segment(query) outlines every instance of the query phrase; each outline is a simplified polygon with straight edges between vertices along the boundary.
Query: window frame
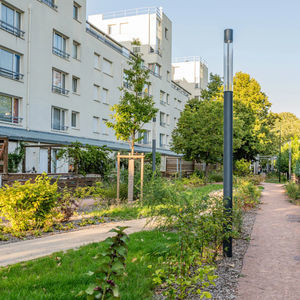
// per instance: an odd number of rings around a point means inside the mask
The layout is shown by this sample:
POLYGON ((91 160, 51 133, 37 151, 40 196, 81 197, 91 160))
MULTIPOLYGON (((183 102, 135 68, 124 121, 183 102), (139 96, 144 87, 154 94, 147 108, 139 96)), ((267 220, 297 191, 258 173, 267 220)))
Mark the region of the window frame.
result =
POLYGON ((51 129, 57 131, 61 131, 65 132, 68 130, 67 121, 67 109, 61 108, 56 106, 52 106, 51 111, 52 116, 51 117, 51 129), (55 116, 54 112, 55 110, 59 111, 59 129, 55 128, 55 116))

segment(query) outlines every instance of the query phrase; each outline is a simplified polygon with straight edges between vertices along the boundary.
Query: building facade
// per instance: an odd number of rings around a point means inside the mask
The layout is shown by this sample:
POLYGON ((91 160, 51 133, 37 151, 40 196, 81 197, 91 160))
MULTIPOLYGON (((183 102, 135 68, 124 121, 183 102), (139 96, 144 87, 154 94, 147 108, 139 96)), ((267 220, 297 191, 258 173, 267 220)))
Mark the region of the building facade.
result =
MULTIPOLYGON (((108 128, 105 123, 111 114, 110 107, 118 102, 122 95, 119 89, 124 83, 123 69, 127 67, 128 58, 137 51, 143 51, 146 68, 150 69, 150 92, 159 110, 156 123, 144 125, 147 132, 136 150, 146 152, 151 150, 152 133, 155 132, 159 152, 165 155, 174 155, 169 149, 171 134, 183 108, 190 95, 184 88, 171 80, 171 23, 160 8, 131 17, 147 18, 151 20, 150 24, 160 36, 169 37, 154 41, 158 36, 152 37, 152 28, 149 37, 150 44, 142 44, 141 49, 133 49, 131 45, 132 35, 128 35, 128 41, 122 40, 114 34, 116 29, 110 26, 110 34, 90 18, 90 22, 86 22, 86 0, 71 1, 49 0, 0 0, 0 136, 6 136, 10 139, 9 152, 13 152, 20 141, 36 144, 67 144, 77 141, 87 144, 98 145, 106 145, 113 150, 128 149, 128 144, 116 140, 113 130, 108 128), (145 50, 147 45, 151 45, 150 51, 145 50)), ((26 149, 26 160, 25 171, 47 172, 47 162, 50 154, 44 149, 36 147, 26 149)), ((55 153, 56 149, 52 149, 51 157, 54 161, 51 168, 52 172, 67 172, 68 165, 55 161, 55 153)), ((119 26, 119 34, 130 28, 125 23, 119 26)))
POLYGON ((172 79, 191 93, 191 97, 194 98, 200 99, 201 91, 207 88, 208 82, 208 70, 206 62, 198 56, 193 56, 189 57, 174 58, 172 65, 172 79))

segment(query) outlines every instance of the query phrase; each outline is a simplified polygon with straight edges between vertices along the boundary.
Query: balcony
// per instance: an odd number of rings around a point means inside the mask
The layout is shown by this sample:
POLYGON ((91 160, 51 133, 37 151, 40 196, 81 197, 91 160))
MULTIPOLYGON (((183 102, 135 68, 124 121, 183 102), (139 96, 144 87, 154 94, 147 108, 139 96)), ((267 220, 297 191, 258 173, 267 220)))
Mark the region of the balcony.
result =
POLYGON ((0 116, 0 121, 3 122, 11 123, 16 124, 20 124, 22 121, 24 119, 16 116, 12 116, 11 114, 5 114, 1 113, 0 116))
POLYGON ((58 7, 54 2, 56 1, 53 0, 38 0, 41 2, 45 4, 54 9, 57 9, 58 7))
POLYGON ((165 127, 166 127, 166 123, 161 121, 160 124, 160 126, 165 127))
POLYGON ((16 27, 13 26, 1 20, 0 21, 0 28, 18 37, 24 37, 25 32, 16 27))
POLYGON ((14 72, 14 71, 3 68, 0 67, 0 76, 6 77, 11 79, 16 80, 18 81, 23 79, 24 75, 17 72, 14 72))
POLYGON ((154 48, 150 46, 149 53, 159 54, 157 55, 162 56, 162 54, 160 50, 161 49, 154 49, 154 48))
POLYGON ((55 47, 53 47, 53 54, 57 55, 65 59, 69 59, 70 56, 71 55, 62 50, 55 47))
POLYGON ((160 79, 162 78, 160 74, 156 73, 147 67, 145 66, 143 66, 144 69, 149 71, 149 73, 155 76, 160 79))
POLYGON ((166 104, 166 102, 162 100, 160 100, 160 104, 165 106, 166 104))
POLYGON ((52 92, 63 95, 67 96, 69 94, 69 90, 68 90, 64 88, 59 87, 54 85, 52 85, 52 92))

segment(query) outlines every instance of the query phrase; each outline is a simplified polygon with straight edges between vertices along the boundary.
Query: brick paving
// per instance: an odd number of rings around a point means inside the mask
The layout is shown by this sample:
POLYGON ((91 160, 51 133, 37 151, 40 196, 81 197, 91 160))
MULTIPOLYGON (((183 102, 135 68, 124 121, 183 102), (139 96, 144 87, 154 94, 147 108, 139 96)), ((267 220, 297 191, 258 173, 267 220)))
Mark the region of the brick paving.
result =
POLYGON ((244 262, 242 271, 242 275, 239 281, 239 300, 300 300, 300 207, 289 203, 286 196, 282 185, 265 183, 262 195, 262 204, 258 212, 255 224, 252 232, 250 245, 244 258, 244 262))

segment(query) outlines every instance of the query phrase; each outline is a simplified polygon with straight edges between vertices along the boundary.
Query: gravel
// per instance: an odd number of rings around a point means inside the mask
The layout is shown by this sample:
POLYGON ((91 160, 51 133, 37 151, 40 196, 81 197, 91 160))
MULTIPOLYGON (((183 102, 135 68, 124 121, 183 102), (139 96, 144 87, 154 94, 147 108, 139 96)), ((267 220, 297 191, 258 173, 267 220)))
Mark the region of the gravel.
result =
MULTIPOLYGON (((228 300, 237 299, 238 289, 238 285, 239 277, 243 276, 241 274, 243 263, 243 259, 249 245, 251 233, 255 222, 257 210, 252 210, 244 213, 243 218, 243 226, 241 238, 233 241, 233 258, 224 258, 217 263, 216 275, 219 277, 215 281, 216 286, 211 286, 208 290, 212 295, 212 299, 219 300, 228 300)), ((200 299, 199 298, 191 298, 194 299, 200 299)))

